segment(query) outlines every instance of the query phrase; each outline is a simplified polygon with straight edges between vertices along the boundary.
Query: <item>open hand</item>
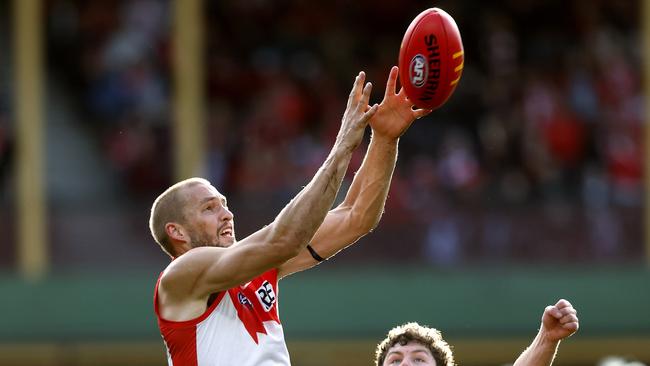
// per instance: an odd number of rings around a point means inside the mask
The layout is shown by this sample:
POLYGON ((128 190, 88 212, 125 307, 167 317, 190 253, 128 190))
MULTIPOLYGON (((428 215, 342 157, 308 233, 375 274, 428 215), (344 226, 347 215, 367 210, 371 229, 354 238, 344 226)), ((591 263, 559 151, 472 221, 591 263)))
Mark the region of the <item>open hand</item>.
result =
POLYGON ((433 110, 427 109, 413 109, 414 105, 406 95, 402 87, 396 95, 396 87, 398 75, 398 67, 393 66, 390 72, 386 86, 384 98, 379 106, 379 108, 369 122, 372 128, 374 133, 392 139, 397 139, 405 132, 414 120, 420 118, 428 114, 433 110))
POLYGON ((378 111, 378 107, 375 103, 371 108, 368 104, 372 88, 372 84, 368 82, 364 87, 365 78, 365 74, 362 70, 356 78, 349 96, 346 109, 343 116, 341 126, 337 138, 337 144, 346 148, 354 149, 359 145, 363 137, 369 119, 378 111))

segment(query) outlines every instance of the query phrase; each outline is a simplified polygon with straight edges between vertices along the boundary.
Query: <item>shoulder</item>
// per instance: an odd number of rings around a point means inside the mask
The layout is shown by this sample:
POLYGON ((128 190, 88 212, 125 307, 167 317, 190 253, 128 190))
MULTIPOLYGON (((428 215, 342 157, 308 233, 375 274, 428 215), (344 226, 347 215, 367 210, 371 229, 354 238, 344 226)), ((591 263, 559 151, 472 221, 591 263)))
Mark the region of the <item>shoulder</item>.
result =
POLYGON ((160 276, 159 287, 162 291, 173 294, 181 294, 185 295, 192 292, 193 288, 208 264, 211 260, 215 260, 215 257, 219 255, 220 251, 215 248, 202 247, 192 249, 173 260, 165 269, 160 276))
MULTIPOLYGON (((205 313, 208 302, 209 294, 201 292, 200 280, 200 276, 201 269, 192 266, 192 261, 182 260, 185 254, 181 256, 175 259, 169 264, 161 274, 158 281, 154 298, 155 310, 160 320, 176 322, 183 322, 195 319, 205 313)), ((195 254, 192 254, 187 257, 190 258, 195 254)))

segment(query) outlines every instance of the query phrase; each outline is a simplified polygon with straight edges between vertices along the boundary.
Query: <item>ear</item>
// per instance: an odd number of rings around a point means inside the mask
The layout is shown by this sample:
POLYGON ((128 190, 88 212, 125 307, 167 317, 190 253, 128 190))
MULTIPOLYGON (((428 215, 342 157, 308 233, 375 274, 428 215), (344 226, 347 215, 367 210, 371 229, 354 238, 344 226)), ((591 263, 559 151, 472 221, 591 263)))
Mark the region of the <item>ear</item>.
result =
POLYGON ((182 242, 184 243, 189 241, 189 235, 186 233, 184 228, 180 225, 176 223, 167 223, 165 226, 166 233, 173 242, 182 242))

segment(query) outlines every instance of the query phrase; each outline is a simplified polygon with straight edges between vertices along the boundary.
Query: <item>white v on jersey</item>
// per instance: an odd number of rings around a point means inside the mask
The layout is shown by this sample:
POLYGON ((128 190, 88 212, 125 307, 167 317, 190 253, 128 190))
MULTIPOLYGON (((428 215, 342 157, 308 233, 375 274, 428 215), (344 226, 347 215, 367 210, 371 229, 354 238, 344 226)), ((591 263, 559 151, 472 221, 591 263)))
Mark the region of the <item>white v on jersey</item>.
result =
POLYGON ((291 365, 278 313, 277 268, 263 274, 246 284, 221 292, 214 301, 202 315, 192 320, 179 322, 165 320, 160 315, 158 300, 158 290, 159 280, 156 285, 154 295, 154 306, 160 331, 166 346, 169 366, 276 366, 291 365))

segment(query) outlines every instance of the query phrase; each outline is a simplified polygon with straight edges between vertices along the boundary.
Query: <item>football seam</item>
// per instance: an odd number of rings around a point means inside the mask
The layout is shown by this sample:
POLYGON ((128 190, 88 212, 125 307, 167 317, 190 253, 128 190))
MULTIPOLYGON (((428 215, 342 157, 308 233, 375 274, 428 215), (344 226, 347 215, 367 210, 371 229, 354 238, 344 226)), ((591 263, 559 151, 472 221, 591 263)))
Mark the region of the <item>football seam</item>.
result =
MULTIPOLYGON (((416 22, 416 18, 412 21, 413 27, 409 33, 410 24, 407 29, 408 37, 406 44, 406 50, 410 49, 411 43, 418 28, 421 24, 423 20, 430 14, 436 12, 432 9, 428 9, 429 11, 419 14, 416 22)), ((400 58, 404 57, 403 63, 402 63, 406 70, 400 69, 400 79, 402 79, 403 74, 408 82, 409 88, 415 88, 411 81, 410 76, 410 65, 411 59, 409 59, 407 54, 405 51, 400 58)), ((404 81, 400 80, 400 84, 404 87, 404 81)), ((399 53, 402 54, 402 52, 399 53)))
MULTIPOLYGON (((445 41, 444 49, 446 54, 446 58, 447 66, 441 69, 446 71, 444 76, 440 79, 445 78, 444 83, 440 87, 444 86, 447 87, 451 79, 450 77, 453 69, 451 69, 452 63, 452 53, 449 49, 449 42, 447 29, 445 21, 443 21, 443 15, 438 12, 439 16, 439 20, 441 24, 441 27, 444 33, 444 43, 445 41)), ((441 102, 441 106, 446 103, 449 98, 455 89, 455 85, 441 102)), ((443 81, 441 79, 441 84, 443 81)))

